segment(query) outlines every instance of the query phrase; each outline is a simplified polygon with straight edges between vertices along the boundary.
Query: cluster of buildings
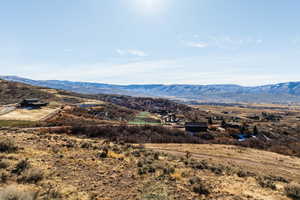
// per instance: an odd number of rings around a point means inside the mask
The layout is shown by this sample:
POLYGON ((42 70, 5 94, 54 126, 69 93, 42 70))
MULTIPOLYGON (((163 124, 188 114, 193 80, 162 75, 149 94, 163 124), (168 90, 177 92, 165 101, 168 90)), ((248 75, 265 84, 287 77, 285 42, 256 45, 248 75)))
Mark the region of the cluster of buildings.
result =
POLYGON ((192 134, 203 132, 207 132, 208 128, 209 128, 208 123, 209 122, 186 122, 185 116, 181 114, 169 113, 166 111, 161 111, 158 113, 161 117, 161 120, 162 124, 172 125, 176 125, 185 129, 186 132, 192 134))

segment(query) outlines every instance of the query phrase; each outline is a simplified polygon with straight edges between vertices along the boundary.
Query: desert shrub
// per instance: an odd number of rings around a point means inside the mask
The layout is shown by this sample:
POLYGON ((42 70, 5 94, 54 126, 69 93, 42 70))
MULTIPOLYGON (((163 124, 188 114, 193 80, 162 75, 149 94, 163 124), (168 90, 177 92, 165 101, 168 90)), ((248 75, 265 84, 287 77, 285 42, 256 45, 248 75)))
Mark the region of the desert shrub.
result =
POLYGON ((1 161, 0 162, 0 169, 6 169, 9 165, 7 162, 1 161))
POLYGON ((256 175, 254 173, 242 170, 240 170, 237 172, 237 176, 240 177, 252 177, 256 175))
POLYGON ((208 163, 204 160, 198 161, 190 159, 190 160, 185 161, 185 164, 191 167, 191 168, 200 170, 209 169, 209 167, 208 163))
POLYGON ((155 173, 156 171, 156 167, 152 165, 154 160, 152 158, 144 157, 145 158, 141 159, 137 162, 137 166, 139 167, 138 172, 139 175, 150 173, 155 173))
POLYGON ((144 161, 143 160, 139 160, 137 163, 137 167, 143 167, 144 163, 144 161))
POLYGON ((86 124, 82 123, 77 123, 73 125, 72 123, 70 132, 75 135, 85 135, 92 138, 96 137, 99 138, 107 139, 110 141, 117 142, 121 141, 127 143, 134 143, 138 144, 145 143, 201 143, 201 138, 193 136, 187 135, 182 131, 177 129, 173 129, 167 128, 160 126, 138 126, 140 127, 122 126, 117 127, 115 126, 97 126, 91 125, 87 126, 86 124))
POLYGON ((123 152, 121 148, 117 145, 115 145, 112 147, 112 151, 116 153, 121 154, 123 152))
POLYGON ((2 172, 0 175, 0 183, 6 183, 8 179, 8 175, 9 176, 6 172, 2 172))
POLYGON ((146 183, 143 187, 141 191, 141 197, 138 199, 145 200, 165 200, 174 199, 169 197, 171 196, 168 193, 167 186, 159 182, 151 182, 153 181, 146 183))
POLYGON ((183 161, 185 164, 193 169, 198 170, 208 170, 216 174, 216 175, 220 175, 225 174, 231 175, 236 173, 236 169, 233 168, 228 166, 221 165, 217 165, 207 164, 209 163, 205 160, 198 161, 198 160, 191 159, 187 159, 183 161))
POLYGON ((194 192, 201 195, 209 195, 211 192, 211 188, 210 186, 205 184, 205 183, 202 182, 194 185, 193 186, 193 192, 194 192))
POLYGON ((196 184, 200 184, 201 183, 201 179, 198 177, 193 177, 189 179, 189 183, 192 185, 196 184))
POLYGON ((136 151, 132 151, 131 154, 135 157, 140 157, 141 155, 140 151, 134 150, 136 151))
POLYGON ((72 141, 66 141, 66 143, 62 145, 63 147, 70 148, 75 148, 76 146, 76 144, 72 141))
POLYGON ((13 153, 17 151, 18 149, 18 148, 12 140, 6 139, 1 138, 0 141, 0 153, 13 153))
POLYGON ((216 166, 210 166, 209 169, 210 171, 217 175, 221 175, 225 173, 226 167, 224 169, 224 166, 220 165, 216 166))
POLYGON ((298 184, 290 184, 286 186, 285 189, 286 195, 291 198, 295 200, 299 200, 300 198, 300 185, 298 184))
POLYGON ((50 184, 45 188, 44 189, 46 190, 44 194, 42 196, 41 194, 43 200, 61 200, 63 199, 63 195, 60 189, 62 188, 59 188, 51 184, 50 184))
POLYGON ((39 169, 29 169, 27 170, 23 173, 21 177, 18 178, 18 182, 23 183, 31 183, 35 184, 42 180, 44 176, 42 171, 39 169))
POLYGON ((54 200, 58 199, 62 199, 63 197, 63 196, 59 191, 55 190, 51 190, 47 192, 47 195, 48 199, 54 200))
POLYGON ((20 160, 22 161, 18 162, 14 169, 13 168, 12 173, 18 174, 19 175, 27 169, 31 168, 30 167, 30 164, 28 160, 26 159, 24 160, 20 160))
POLYGON ((105 148, 99 152, 96 157, 101 158, 107 158, 108 156, 108 150, 109 149, 105 148))
POLYGON ((28 191, 22 190, 17 187, 18 186, 13 185, 6 187, 7 188, 0 189, 0 199, 3 200, 36 200, 38 197, 38 192, 28 191))
POLYGON ((88 149, 92 148, 93 145, 92 144, 88 142, 85 142, 81 144, 80 147, 81 148, 88 149))
POLYGON ((141 175, 149 173, 155 173, 156 171, 156 169, 151 165, 148 165, 144 166, 138 169, 138 174, 141 175))
POLYGON ((274 181, 271 180, 267 178, 261 177, 258 178, 258 183, 261 187, 265 188, 269 188, 273 190, 276 190, 277 188, 274 182, 274 181))
POLYGON ((272 181, 280 182, 284 183, 288 183, 291 182, 287 179, 283 177, 279 176, 266 176, 263 178, 268 179, 272 181))
POLYGON ((206 134, 201 134, 200 137, 201 139, 208 140, 214 140, 215 138, 215 136, 209 133, 204 133, 206 134))
POLYGON ((175 168, 173 167, 168 166, 163 169, 163 174, 165 175, 169 175, 174 173, 175 172, 175 168))
POLYGON ((152 165, 148 165, 150 166, 147 166, 148 170, 148 173, 155 173, 156 171, 156 170, 152 165))
POLYGON ((138 170, 138 174, 141 175, 142 175, 147 173, 147 169, 145 168, 139 168, 138 170))
POLYGON ((155 152, 153 156, 153 157, 155 160, 159 160, 159 154, 160 156, 159 152, 155 152))
POLYGON ((190 176, 190 175, 189 171, 184 171, 182 172, 181 173, 181 177, 186 178, 190 176))

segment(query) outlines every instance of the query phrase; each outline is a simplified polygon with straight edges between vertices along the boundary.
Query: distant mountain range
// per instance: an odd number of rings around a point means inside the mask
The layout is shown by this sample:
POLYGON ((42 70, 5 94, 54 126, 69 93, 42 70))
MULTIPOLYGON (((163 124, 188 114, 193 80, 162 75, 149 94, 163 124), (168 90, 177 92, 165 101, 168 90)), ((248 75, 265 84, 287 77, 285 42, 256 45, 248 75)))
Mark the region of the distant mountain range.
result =
POLYGON ((231 85, 227 84, 221 85, 164 85, 160 84, 154 85, 117 85, 97 83, 64 81, 56 80, 34 80, 13 76, 0 76, 0 79, 24 83, 36 86, 39 86, 57 89, 61 89, 80 93, 91 94, 114 94, 136 96, 141 96, 162 97, 187 101, 201 102, 232 103, 244 102, 247 103, 300 103, 300 82, 292 82, 250 87, 246 87, 238 85, 231 85))

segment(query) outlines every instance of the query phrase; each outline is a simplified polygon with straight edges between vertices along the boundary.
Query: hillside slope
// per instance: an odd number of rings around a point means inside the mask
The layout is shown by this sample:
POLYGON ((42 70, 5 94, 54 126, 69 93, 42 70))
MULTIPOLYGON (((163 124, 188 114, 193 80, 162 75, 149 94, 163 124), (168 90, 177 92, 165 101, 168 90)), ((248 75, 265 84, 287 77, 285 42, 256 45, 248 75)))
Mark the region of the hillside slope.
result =
MULTIPOLYGON (((260 174, 258 169, 252 168, 251 172, 239 166, 226 163, 219 164, 218 160, 195 158, 188 158, 184 155, 172 155, 149 150, 140 145, 118 144, 80 137, 75 137, 65 134, 51 134, 43 132, 20 131, 15 132, 11 131, 7 132, 0 131, 0 144, 10 141, 7 151, 0 149, 1 162, 0 175, 0 199, 19 199, 25 193, 31 200, 35 195, 38 200, 50 199, 65 200, 94 200, 98 199, 117 200, 129 199, 134 200, 166 200, 170 199, 179 200, 185 199, 246 200, 261 200, 272 199, 289 200, 285 191, 293 185, 289 176, 273 176, 269 174, 260 174)), ((258 155, 269 156, 265 152, 260 151, 258 155)), ((292 160, 288 157, 279 156, 283 159, 292 160)), ((249 149, 243 149, 245 156, 249 149)), ((272 160, 276 162, 276 154, 272 160)), ((296 158, 292 161, 299 162, 296 158)))
POLYGON ((43 91, 42 92, 42 88, 36 87, 29 85, 15 82, 0 80, 0 105, 17 103, 24 99, 29 98, 38 98, 42 100, 47 100, 47 101, 55 99, 55 97, 53 94, 43 91))

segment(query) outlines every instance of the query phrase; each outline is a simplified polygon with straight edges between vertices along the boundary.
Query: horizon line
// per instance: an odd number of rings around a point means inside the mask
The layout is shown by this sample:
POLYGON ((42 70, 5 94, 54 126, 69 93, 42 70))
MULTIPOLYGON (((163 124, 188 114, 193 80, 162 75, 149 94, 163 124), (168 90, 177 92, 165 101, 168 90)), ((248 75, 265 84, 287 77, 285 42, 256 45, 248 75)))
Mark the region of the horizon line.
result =
POLYGON ((146 85, 169 86, 175 86, 173 85, 180 86, 222 86, 222 85, 226 86, 230 86, 251 87, 258 87, 265 86, 282 84, 293 83, 300 83, 300 80, 296 81, 280 82, 276 82, 268 84, 254 85, 246 85, 230 83, 221 83, 201 84, 192 84, 176 83, 172 83, 168 84, 164 83, 138 83, 126 84, 110 83, 94 81, 82 81, 62 79, 37 79, 29 78, 21 76, 15 75, 0 75, 0 80, 2 76, 3 77, 13 77, 30 80, 35 81, 59 81, 63 82, 63 81, 67 82, 80 83, 86 83, 103 84, 107 85, 124 86, 132 86, 134 85, 139 86, 146 85))

